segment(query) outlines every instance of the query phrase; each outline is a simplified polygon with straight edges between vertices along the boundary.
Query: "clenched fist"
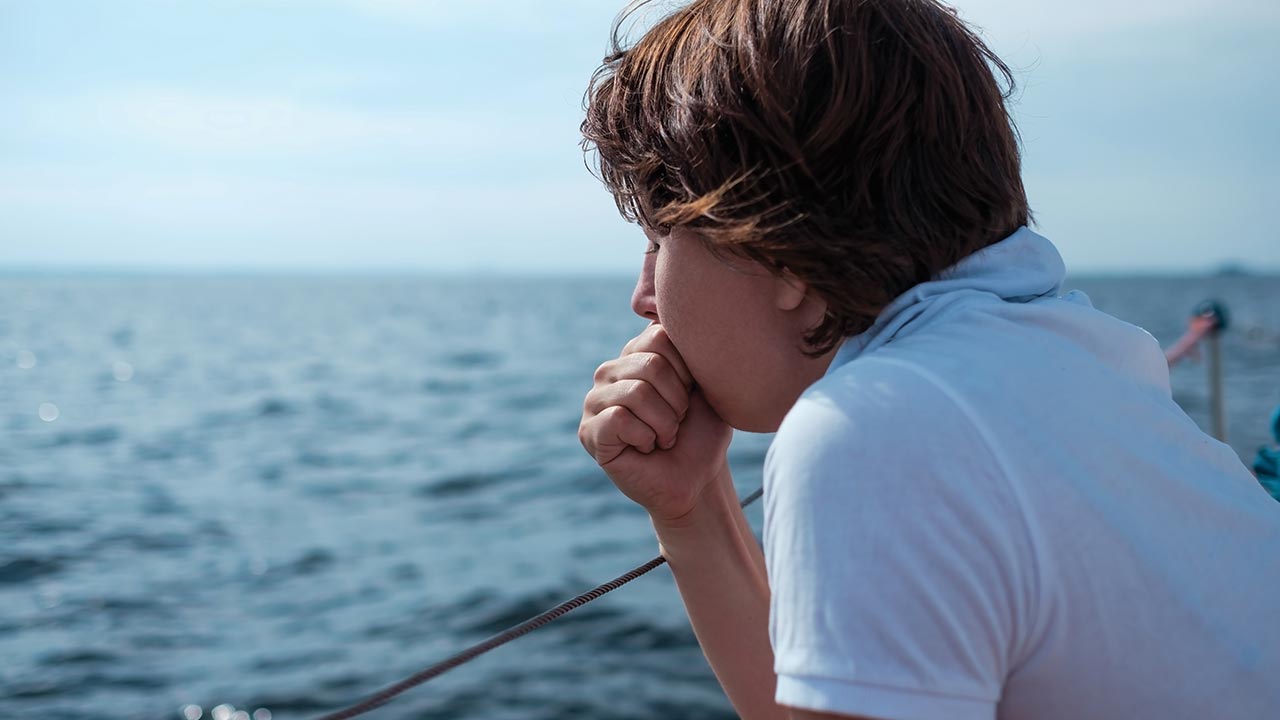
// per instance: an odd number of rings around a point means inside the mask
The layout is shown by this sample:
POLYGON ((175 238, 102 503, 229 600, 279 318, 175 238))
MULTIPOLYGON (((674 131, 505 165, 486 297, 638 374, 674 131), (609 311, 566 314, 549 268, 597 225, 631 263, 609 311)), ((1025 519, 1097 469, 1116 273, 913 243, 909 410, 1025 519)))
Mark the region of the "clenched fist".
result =
POLYGON ((703 492, 719 476, 727 473, 727 450, 733 432, 702 397, 685 363, 661 325, 655 322, 626 344, 619 358, 604 363, 596 370, 593 388, 586 395, 578 439, 616 485, 628 497, 645 508, 656 522, 675 522, 694 508, 703 492))

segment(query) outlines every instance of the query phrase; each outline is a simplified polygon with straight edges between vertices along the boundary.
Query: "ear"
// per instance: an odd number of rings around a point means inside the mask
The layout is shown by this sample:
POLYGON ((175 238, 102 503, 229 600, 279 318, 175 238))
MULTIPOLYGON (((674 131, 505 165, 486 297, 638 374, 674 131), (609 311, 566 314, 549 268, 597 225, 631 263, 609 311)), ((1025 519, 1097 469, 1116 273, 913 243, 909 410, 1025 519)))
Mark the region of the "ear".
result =
POLYGON ((797 309, 804 301, 808 292, 808 285, 789 270, 784 268, 775 277, 775 305, 779 310, 788 311, 797 309))

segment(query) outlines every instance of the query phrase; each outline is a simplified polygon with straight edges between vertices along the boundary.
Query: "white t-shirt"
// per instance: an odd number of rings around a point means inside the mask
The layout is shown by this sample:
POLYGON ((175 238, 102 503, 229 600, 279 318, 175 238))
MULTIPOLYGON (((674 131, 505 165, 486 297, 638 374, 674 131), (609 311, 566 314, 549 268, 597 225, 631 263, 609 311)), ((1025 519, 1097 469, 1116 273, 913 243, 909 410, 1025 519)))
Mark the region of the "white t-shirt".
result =
POLYGON ((1051 242, 1025 228, 896 299, 867 333, 846 340, 825 377, 806 391, 780 427, 765 464, 765 550, 772 596, 770 624, 780 704, 814 710, 889 719, 1280 718, 1280 505, 1268 496, 1230 448, 1203 434, 1171 399, 1166 361, 1151 335, 1094 309, 1080 292, 1058 297, 1065 268, 1051 242))

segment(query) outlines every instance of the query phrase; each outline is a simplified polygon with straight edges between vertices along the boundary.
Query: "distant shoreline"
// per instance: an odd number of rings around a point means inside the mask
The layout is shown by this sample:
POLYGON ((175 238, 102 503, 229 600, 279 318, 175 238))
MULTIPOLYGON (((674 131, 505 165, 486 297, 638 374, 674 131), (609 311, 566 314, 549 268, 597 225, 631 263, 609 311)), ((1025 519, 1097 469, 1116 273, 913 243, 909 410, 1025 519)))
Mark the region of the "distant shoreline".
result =
MULTIPOLYGON (((602 270, 568 269, 545 270, 479 269, 376 268, 358 269, 314 268, 180 268, 114 267, 75 266, 65 267, 35 266, 0 266, 0 279, 164 279, 168 278, 179 279, 411 279, 452 280, 457 279, 590 280, 595 281, 634 280, 635 275, 633 270, 602 270)), ((1087 270, 1068 273, 1067 284, 1080 280, 1178 280, 1235 278, 1248 279, 1280 279, 1280 268, 1249 268, 1226 267, 1206 270, 1087 270)))

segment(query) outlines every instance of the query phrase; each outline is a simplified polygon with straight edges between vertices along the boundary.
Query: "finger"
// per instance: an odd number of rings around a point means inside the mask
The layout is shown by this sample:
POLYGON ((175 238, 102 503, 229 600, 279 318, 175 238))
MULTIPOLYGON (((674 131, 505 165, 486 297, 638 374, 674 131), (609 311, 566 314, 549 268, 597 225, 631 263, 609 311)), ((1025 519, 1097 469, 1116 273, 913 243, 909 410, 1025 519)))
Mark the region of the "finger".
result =
POLYGON ((667 360, 680 378, 686 388, 692 388, 694 380, 682 356, 671 341, 664 327, 658 323, 653 323, 624 347, 623 356, 643 352, 657 353, 667 360))
POLYGON ((579 438, 584 447, 601 466, 610 462, 631 447, 644 454, 652 453, 656 446, 656 436, 651 427, 640 420, 626 408, 621 406, 612 406, 597 414, 583 421, 579 430, 579 438))
POLYGON ((665 328, 658 322, 651 322, 648 326, 624 345, 621 356, 625 356, 634 352, 640 351, 644 348, 653 344, 655 336, 666 334, 665 328))
POLYGON ((612 406, 626 407, 630 413, 654 431, 661 448, 670 448, 674 443, 681 419, 680 414, 670 406, 652 385, 643 380, 627 379, 593 388, 584 401, 584 414, 589 415, 599 415, 612 406))
POLYGON ((602 386, 626 380, 642 380, 652 385, 666 402, 682 420, 688 409, 689 391, 678 374, 667 359, 658 353, 646 352, 637 352, 602 364, 597 370, 594 379, 597 386, 602 386))

